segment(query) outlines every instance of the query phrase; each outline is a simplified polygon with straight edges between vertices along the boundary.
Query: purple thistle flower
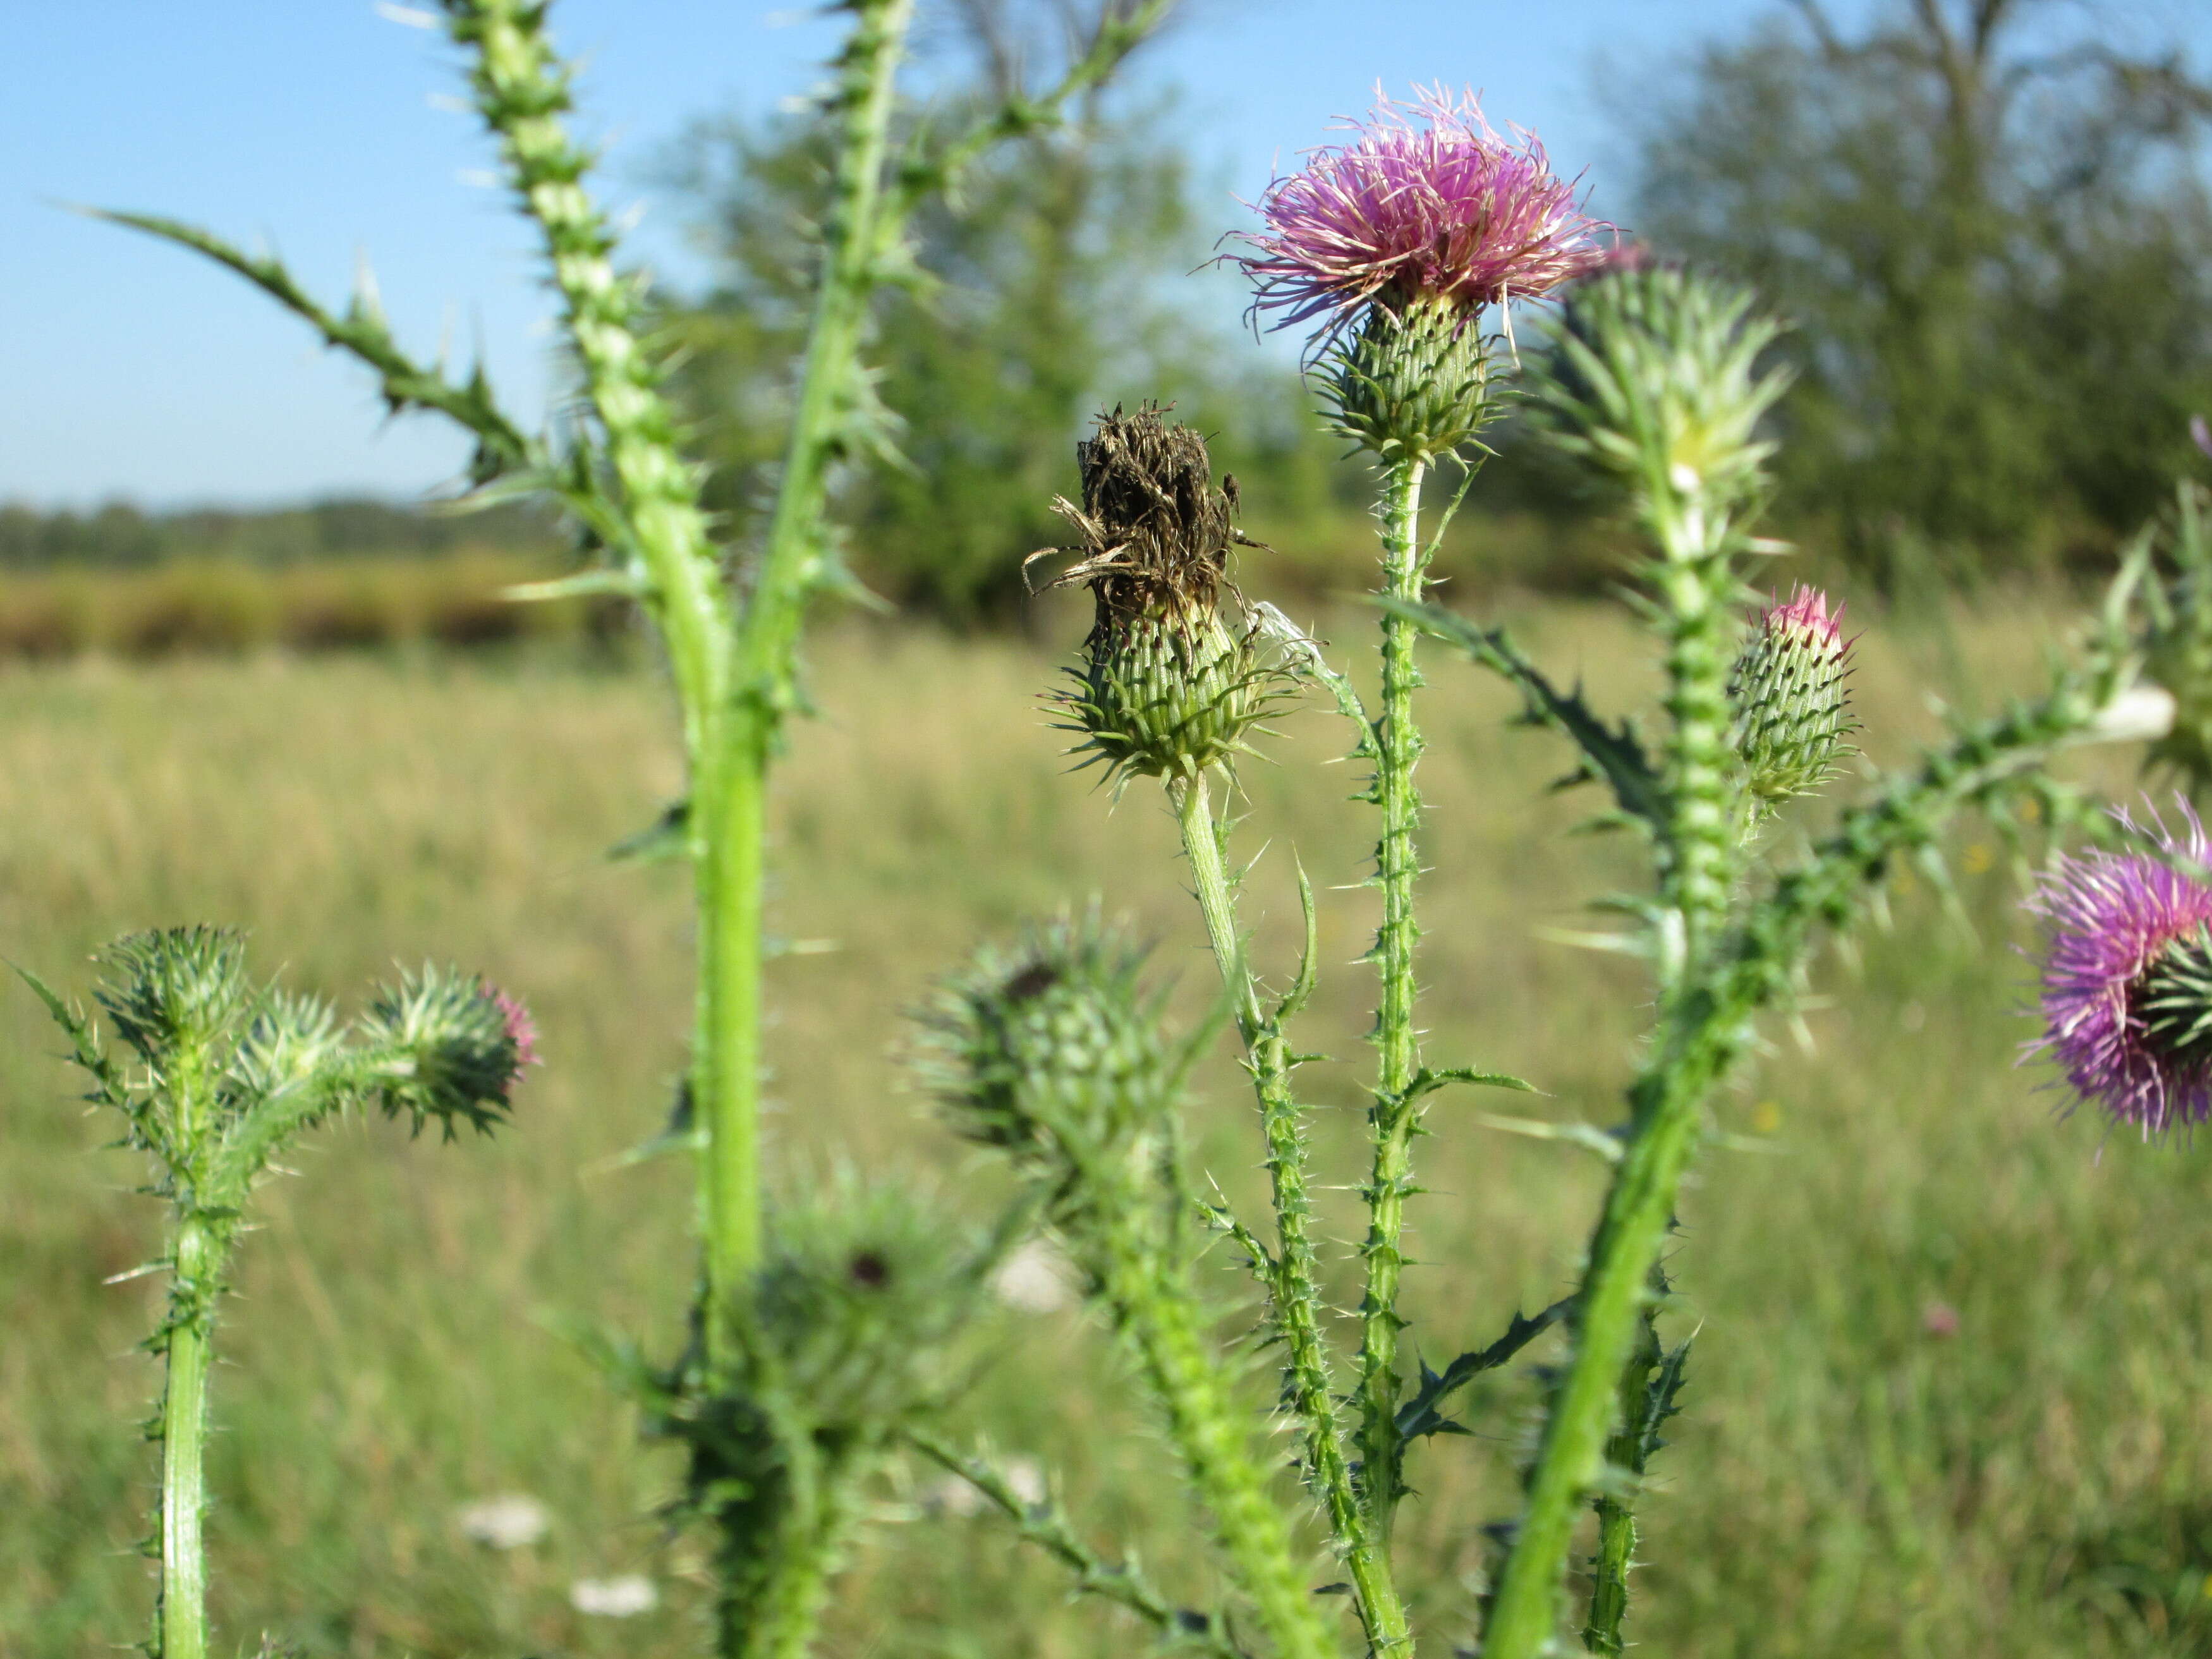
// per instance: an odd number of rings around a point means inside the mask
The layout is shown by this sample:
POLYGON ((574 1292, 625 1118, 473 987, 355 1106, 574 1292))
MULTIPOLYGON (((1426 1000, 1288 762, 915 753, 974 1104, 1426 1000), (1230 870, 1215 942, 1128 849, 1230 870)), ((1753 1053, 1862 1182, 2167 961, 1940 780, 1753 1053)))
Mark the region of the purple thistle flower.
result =
POLYGON ((1540 142, 1522 130, 1510 143, 1490 127, 1472 93, 1453 99, 1440 88, 1418 91, 1413 113, 1381 94, 1368 123, 1349 123, 1351 141, 1309 151, 1303 170, 1272 182, 1259 204, 1267 231, 1243 237, 1257 252, 1237 259, 1258 287, 1255 312, 1279 313, 1272 326, 1285 327, 1326 315, 1333 335, 1369 301, 1436 299, 1471 310, 1518 297, 1534 299, 1599 267, 1608 255, 1595 236, 1613 228, 1583 213, 1572 182, 1553 174, 1540 142))
POLYGON ((2212 863, 2212 845, 2187 798, 2176 794, 2175 805, 2185 830, 2174 835, 2154 811, 2148 827, 2138 826, 2123 809, 2114 814, 2129 830, 2154 839, 2163 854, 2093 852, 2060 858, 2025 902, 2027 909, 2043 917, 2051 930, 2039 993, 2045 1033, 2027 1045, 2029 1054, 2048 1052, 2078 1097, 2100 1104, 2113 1121, 2154 1136, 2212 1117, 2212 1045, 2203 1041, 2205 927, 2212 920, 2212 885, 2172 862, 2201 868, 2212 863))

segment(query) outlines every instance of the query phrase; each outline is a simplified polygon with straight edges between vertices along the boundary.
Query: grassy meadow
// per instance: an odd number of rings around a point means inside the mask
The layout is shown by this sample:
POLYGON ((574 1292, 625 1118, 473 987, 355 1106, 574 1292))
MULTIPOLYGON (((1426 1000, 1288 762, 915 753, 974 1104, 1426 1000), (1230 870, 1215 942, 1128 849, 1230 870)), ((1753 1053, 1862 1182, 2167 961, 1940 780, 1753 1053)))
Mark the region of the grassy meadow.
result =
MULTIPOLYGON (((225 1651, 271 1633, 322 1659, 667 1658, 701 1651, 694 1547, 653 1517, 676 1474, 563 1334, 577 1321, 672 1348, 692 1277, 689 1171, 679 1159, 625 1158, 662 1127, 690 1012, 683 872, 607 864, 600 851, 648 822, 679 785, 661 691, 650 671, 552 645, 495 652, 78 660, 0 668, 0 952, 82 994, 87 952, 124 929, 204 918, 248 925, 260 969, 344 995, 398 961, 450 957, 526 994, 545 1034, 511 1133, 447 1148, 357 1121, 311 1139, 264 1195, 221 1337, 212 1461, 214 1614, 225 1651), (535 1494, 555 1516, 542 1544, 495 1553, 461 1535, 457 1508, 506 1492, 535 1494), (574 1612, 570 1583, 629 1571, 655 1577, 661 1607, 627 1620, 574 1612)), ((2201 1146, 2143 1147, 2053 1110, 2014 1054, 2027 1029, 2007 855, 1967 825, 1954 848, 1971 930, 1900 877, 1892 929, 1823 968, 1805 1048, 1786 1030, 1717 1114, 1726 1133, 1685 1206, 1677 1329, 1699 1328, 1674 1443, 1660 1456, 1630 1633, 1644 1652, 1689 1659, 2014 1659, 2212 1653, 2212 1212, 2201 1146)), ((774 928, 815 947, 775 965, 775 1160, 796 1178, 838 1159, 950 1188, 984 1214, 996 1188, 901 1084, 899 1012, 979 935, 1091 893, 1142 920, 1194 1018, 1212 978, 1158 791, 1133 787, 1117 806, 1065 775, 1032 700, 1051 665, 1044 646, 850 625, 813 650, 814 720, 781 775, 774 928)), ((90 1118, 28 994, 0 995, 0 1656, 21 1659, 107 1653, 143 1633, 150 1580, 133 1547, 148 1501, 150 1279, 106 1284, 155 1250, 157 1212, 90 1118)), ((1547 737, 1508 726, 1509 698, 1440 653, 1431 665, 1426 1024, 1432 1059, 1516 1071, 1548 1091, 1529 1110, 1613 1121, 1641 1011, 1631 969, 1547 939, 1628 875, 1627 848, 1565 834, 1595 799, 1543 793, 1565 757, 1547 737)), ((1063 1576, 988 1518, 933 1513, 922 1473, 890 1487, 832 1615, 825 1654, 1103 1659, 1146 1645, 1120 1615, 1066 1601, 1063 1576)), ((1438 1362, 1569 1286, 1598 1183, 1586 1153, 1474 1127, 1454 1096, 1436 1105, 1415 1227, 1414 1340, 1438 1362)), ((1040 1457, 1094 1542, 1139 1553, 1177 1590, 1203 1595, 1170 1464, 1100 1334, 1080 1314, 1008 1315, 967 1416, 1006 1455, 1040 1457)), ((1288 720, 1278 765, 1248 769, 1259 960, 1286 968, 1295 926, 1293 852, 1320 886, 1326 978, 1307 1026, 1323 1169, 1347 1182, 1355 1168, 1373 894, 1357 885, 1366 834, 1336 720, 1316 707, 1288 720)), ((1524 1364, 1471 1403, 1483 1437, 1430 1441, 1417 1453, 1401 1550, 1438 1656, 1474 1595, 1486 1522, 1508 1515, 1535 1390, 1524 1364)), ((1856 684, 1878 755, 1930 731, 1929 687, 1971 703, 2029 678, 2054 612, 2024 603, 1903 638, 1875 628, 1856 684)), ((1635 638, 1608 611, 1524 605, 1527 640, 1615 708, 1646 689, 1635 638)), ((1249 1099, 1224 1051, 1205 1075, 1195 1139, 1208 1170, 1259 1214, 1249 1099)), ((1216 1254, 1227 1328, 1249 1323, 1237 1270, 1216 1254)), ((1369 624, 1336 627, 1340 657, 1369 624)))

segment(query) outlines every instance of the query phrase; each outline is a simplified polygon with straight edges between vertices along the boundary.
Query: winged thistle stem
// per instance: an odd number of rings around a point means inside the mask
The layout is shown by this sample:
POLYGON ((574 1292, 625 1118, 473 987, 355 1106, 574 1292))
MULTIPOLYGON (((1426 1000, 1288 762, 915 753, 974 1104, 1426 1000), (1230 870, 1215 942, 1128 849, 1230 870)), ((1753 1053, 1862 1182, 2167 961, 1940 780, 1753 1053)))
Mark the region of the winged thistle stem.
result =
POLYGON ((959 1133, 1005 1153, 1030 1186, 1133 1358, 1238 1588, 1251 1601, 1280 1659, 1320 1659, 1335 1648, 1301 1569, 1301 1552, 1252 1444, 1252 1431, 1208 1335, 1183 1227, 1189 1202, 1177 1155, 1180 1091, 1199 1043, 1170 1048, 1159 1027, 1159 993, 1141 981, 1142 953, 1093 916, 1037 927, 1012 951, 988 950, 944 988, 925 1018, 927 1079, 959 1133))
MULTIPOLYGON (((1271 1309, 1286 1348, 1284 1388, 1301 1428, 1306 1476, 1322 1500, 1336 1547, 1342 1553, 1369 1644, 1378 1656, 1411 1652, 1412 1636, 1387 1555, 1375 1542, 1344 1448, 1328 1350, 1320 1328, 1318 1263, 1310 1231, 1312 1206, 1306 1183, 1309 1150, 1291 1083, 1291 1058, 1282 1024, 1287 1012, 1265 1013, 1246 962, 1232 890, 1223 868, 1222 830, 1211 812, 1206 775, 1202 772, 1173 789, 1182 842, 1214 957, 1235 1006, 1235 1016, 1260 1104, 1276 1232, 1276 1249, 1267 1260, 1254 1264, 1266 1279, 1271 1309)), ((1306 971, 1310 973, 1313 941, 1308 940, 1306 971)))
MULTIPOLYGON (((1399 1339, 1405 1322, 1397 1311, 1406 1199, 1413 1193, 1412 1146, 1419 1116, 1413 1084, 1419 1067, 1415 955, 1419 931, 1414 911, 1420 802, 1413 772, 1425 744, 1414 720, 1413 696, 1421 683, 1414 650, 1419 631, 1399 613, 1386 613, 1382 623, 1382 709, 1373 731, 1377 763, 1369 795, 1382 817, 1375 863, 1384 908, 1373 949, 1381 983, 1372 1037, 1378 1054, 1378 1073, 1370 1113, 1373 1163, 1364 1194, 1369 1209, 1359 1374, 1363 1482, 1369 1525, 1387 1547, 1395 1508, 1402 1491, 1403 1443, 1396 1422, 1402 1380, 1398 1369, 1399 1339)), ((1382 511, 1384 594, 1403 604, 1419 602, 1426 573, 1417 526, 1423 465, 1406 459, 1389 470, 1382 511)))

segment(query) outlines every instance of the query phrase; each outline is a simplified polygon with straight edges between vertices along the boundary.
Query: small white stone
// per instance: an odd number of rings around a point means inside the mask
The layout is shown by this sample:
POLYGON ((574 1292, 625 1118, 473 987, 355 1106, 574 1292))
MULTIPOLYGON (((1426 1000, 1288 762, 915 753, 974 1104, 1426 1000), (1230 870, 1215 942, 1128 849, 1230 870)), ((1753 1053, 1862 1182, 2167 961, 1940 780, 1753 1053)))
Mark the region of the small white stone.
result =
POLYGON ((619 1618, 633 1616, 651 1611, 658 1605, 658 1593, 652 1581, 642 1575, 632 1574, 602 1579, 577 1580, 571 1587, 570 1601, 578 1612, 589 1615, 619 1618))
POLYGON ((1048 1488, 1042 1466, 1036 1459, 1024 1457, 1011 1460, 1006 1466, 1003 1472, 1008 1485, 1024 1504, 1034 1505, 1044 1502, 1048 1496, 1048 1488))
POLYGON ((1060 1252, 1044 1238, 1030 1239, 1012 1253, 993 1274, 991 1290, 1001 1303, 1018 1311, 1037 1314, 1057 1312, 1072 1306, 1075 1300, 1069 1267, 1060 1252))
POLYGON ((456 1519, 460 1530, 471 1540, 498 1550, 512 1550, 536 1543, 544 1537, 550 1527, 550 1513, 539 1500, 524 1494, 507 1494, 471 1503, 457 1510, 456 1519))
POLYGON ((2172 732, 2177 712, 2177 702, 2172 694, 2156 684, 2137 684, 2119 694, 2097 714, 2083 732, 2085 739, 2091 742, 2117 742, 2148 741, 2163 738, 2172 732))

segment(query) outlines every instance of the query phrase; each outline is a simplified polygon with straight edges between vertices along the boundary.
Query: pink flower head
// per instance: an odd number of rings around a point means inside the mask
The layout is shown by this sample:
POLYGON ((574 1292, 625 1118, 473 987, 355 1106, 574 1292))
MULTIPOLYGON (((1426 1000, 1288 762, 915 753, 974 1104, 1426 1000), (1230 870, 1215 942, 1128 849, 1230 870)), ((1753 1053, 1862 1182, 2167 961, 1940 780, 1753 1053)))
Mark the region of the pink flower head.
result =
POLYGON ((1285 327, 1325 315, 1332 332, 1372 300, 1431 297, 1473 309, 1518 298, 1535 299, 1601 264, 1608 252, 1595 238, 1613 228, 1583 213, 1572 182, 1553 175, 1540 143, 1522 130, 1510 143, 1490 127, 1472 93, 1453 99, 1440 87, 1419 91, 1411 113, 1382 95, 1368 123, 1349 123, 1350 142, 1309 151, 1304 169, 1272 182, 1259 204, 1267 230, 1242 238, 1258 252, 1237 261, 1258 285, 1255 311, 1279 313, 1273 326, 1285 327))
POLYGON ((537 1027, 526 1007, 520 1000, 496 987, 485 986, 502 1018, 506 1034, 515 1048, 514 1069, 509 1086, 520 1082, 526 1067, 541 1062, 537 1048, 537 1027))
POLYGON ((1837 603, 1832 609, 1824 591, 1800 582, 1787 602, 1771 602, 1756 615, 1753 624, 1769 635, 1788 635, 1792 640, 1829 655, 1848 653, 1850 642, 1844 641, 1839 631, 1845 605, 1837 603))
POLYGON ((2212 860, 2204 829, 2185 797, 2176 795, 2175 805, 2184 829, 2173 835, 2154 811, 2148 827, 2137 826, 2124 810, 2115 814, 2130 830, 2154 839, 2164 855, 2098 851, 2060 859, 2025 902, 2047 922, 2050 934, 2039 990, 2045 1034, 2027 1045, 2029 1054, 2048 1052, 2078 1097, 2100 1105, 2114 1121, 2154 1135, 2212 1116, 2212 1057, 2161 1038, 2148 1005, 2147 982, 2179 942, 2193 941, 2212 915, 2212 886, 2169 860, 2202 869, 2212 860))

